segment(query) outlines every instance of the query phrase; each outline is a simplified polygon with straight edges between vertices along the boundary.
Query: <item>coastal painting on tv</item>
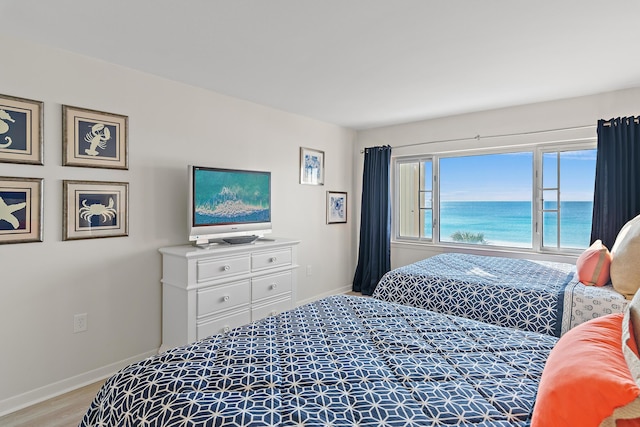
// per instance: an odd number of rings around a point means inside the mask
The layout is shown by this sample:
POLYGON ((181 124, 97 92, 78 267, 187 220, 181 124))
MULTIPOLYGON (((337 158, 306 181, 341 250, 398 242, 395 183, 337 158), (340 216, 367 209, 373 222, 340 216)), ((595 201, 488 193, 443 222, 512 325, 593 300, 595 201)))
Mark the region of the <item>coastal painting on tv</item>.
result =
POLYGON ((198 169, 195 172, 195 208, 194 212, 196 225, 205 225, 243 223, 252 222, 270 222, 270 176, 265 173, 248 173, 244 171, 226 171, 198 169))

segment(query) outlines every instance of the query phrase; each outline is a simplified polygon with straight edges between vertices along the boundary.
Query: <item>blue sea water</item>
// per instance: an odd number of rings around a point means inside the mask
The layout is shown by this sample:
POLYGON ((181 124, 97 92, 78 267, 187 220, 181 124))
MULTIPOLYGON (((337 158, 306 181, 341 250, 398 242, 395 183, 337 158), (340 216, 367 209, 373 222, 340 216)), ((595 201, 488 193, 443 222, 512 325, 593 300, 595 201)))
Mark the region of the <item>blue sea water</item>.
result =
MULTIPOLYGON (((483 233, 485 241, 489 244, 494 245, 522 247, 532 247, 533 224, 532 217, 533 213, 531 202, 513 201, 452 201, 441 203, 440 222, 440 240, 444 242, 453 242, 451 235, 456 232, 483 233)), ((560 246, 564 248, 585 248, 589 246, 592 214, 592 201, 568 201, 561 202, 560 213, 560 246)), ((544 225, 543 246, 556 247, 557 241, 556 214, 548 214, 544 215, 544 225)))

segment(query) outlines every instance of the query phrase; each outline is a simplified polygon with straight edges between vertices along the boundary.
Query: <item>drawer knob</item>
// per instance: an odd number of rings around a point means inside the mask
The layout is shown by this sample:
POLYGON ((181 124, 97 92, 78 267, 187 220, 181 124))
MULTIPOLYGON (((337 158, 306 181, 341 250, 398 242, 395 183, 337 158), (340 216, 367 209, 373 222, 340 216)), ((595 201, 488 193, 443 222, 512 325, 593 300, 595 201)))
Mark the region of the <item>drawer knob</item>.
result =
POLYGON ((231 267, 229 266, 231 265, 224 265, 224 271, 229 271, 231 267))
POLYGON ((277 261, 277 257, 273 256, 275 257, 273 257, 269 260, 273 263, 275 263, 277 261))
POLYGON ((273 290, 277 289, 277 283, 272 283, 274 284, 271 284, 270 288, 273 290))
POLYGON ((229 301, 230 297, 227 295, 226 294, 223 298, 224 303, 225 302, 229 301))

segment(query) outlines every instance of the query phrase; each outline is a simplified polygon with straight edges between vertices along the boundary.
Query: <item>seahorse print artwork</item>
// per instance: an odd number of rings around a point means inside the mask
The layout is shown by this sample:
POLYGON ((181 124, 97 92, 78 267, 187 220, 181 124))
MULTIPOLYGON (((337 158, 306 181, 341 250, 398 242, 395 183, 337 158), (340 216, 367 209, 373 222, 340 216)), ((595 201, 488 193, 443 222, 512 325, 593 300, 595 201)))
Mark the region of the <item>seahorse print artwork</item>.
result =
POLYGON ((26 203, 25 202, 9 205, 6 204, 4 200, 0 196, 0 221, 6 221, 10 223, 16 230, 19 226, 19 222, 13 213, 26 207, 26 203))
POLYGON ((99 147, 104 150, 107 146, 107 142, 111 139, 110 131, 105 125, 100 123, 97 123, 92 126, 91 131, 86 134, 84 138, 85 142, 89 143, 90 147, 84 150, 86 154, 92 156, 96 156, 100 153, 95 149, 99 147))
MULTIPOLYGON (((0 109, 0 135, 8 132, 10 128, 9 124, 7 122, 15 123, 15 121, 9 114, 9 113, 4 110, 0 109)), ((12 138, 8 136, 5 136, 4 139, 7 143, 0 144, 0 148, 8 148, 12 143, 12 138)))

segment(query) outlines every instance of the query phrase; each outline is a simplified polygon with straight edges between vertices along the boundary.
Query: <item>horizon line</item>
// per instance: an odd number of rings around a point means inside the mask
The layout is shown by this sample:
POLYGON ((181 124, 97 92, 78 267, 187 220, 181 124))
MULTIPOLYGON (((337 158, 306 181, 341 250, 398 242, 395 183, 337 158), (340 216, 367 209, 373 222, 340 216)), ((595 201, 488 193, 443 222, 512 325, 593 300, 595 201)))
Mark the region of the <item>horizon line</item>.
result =
MULTIPOLYGON (((441 200, 441 202, 524 202, 533 203, 533 201, 531 200, 441 200)), ((593 203, 593 200, 562 200, 561 203, 564 202, 589 202, 593 203)))

